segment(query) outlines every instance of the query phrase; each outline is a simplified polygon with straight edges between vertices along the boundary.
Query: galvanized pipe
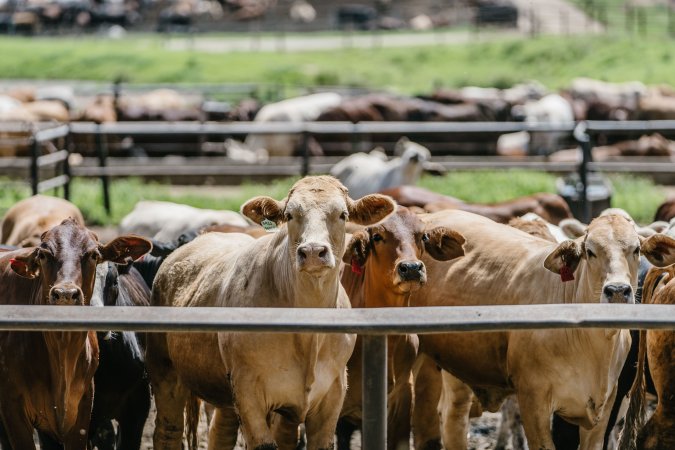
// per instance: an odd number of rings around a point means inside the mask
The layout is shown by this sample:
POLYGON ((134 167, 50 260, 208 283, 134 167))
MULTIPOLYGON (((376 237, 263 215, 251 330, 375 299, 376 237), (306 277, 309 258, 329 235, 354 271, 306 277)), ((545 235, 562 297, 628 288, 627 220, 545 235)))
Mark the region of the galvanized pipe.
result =
POLYGON ((375 450, 386 450, 387 424, 387 336, 381 335, 363 335, 362 368, 363 366, 362 391, 363 417, 362 422, 362 449, 375 450))

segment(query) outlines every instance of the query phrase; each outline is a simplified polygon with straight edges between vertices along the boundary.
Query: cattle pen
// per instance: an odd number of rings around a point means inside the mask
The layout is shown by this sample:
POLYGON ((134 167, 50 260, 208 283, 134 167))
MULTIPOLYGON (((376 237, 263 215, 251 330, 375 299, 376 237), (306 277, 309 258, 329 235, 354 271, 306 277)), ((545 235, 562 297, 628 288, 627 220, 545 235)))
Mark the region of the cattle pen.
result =
MULTIPOLYGON (((434 157, 434 161, 447 170, 506 169, 523 169, 562 173, 578 173, 580 182, 576 187, 580 205, 581 219, 588 221, 591 217, 591 204, 587 194, 589 183, 588 174, 592 172, 624 172, 658 174, 675 173, 675 163, 660 158, 647 162, 642 158, 624 158, 619 161, 593 162, 592 150, 599 135, 626 136, 650 132, 659 132, 670 135, 675 134, 675 121, 669 120, 650 121, 584 121, 552 126, 513 122, 359 122, 248 123, 156 122, 124 122, 100 124, 82 122, 50 128, 36 127, 29 140, 31 150, 29 158, 13 158, 0 162, 0 169, 20 170, 29 169, 30 183, 34 194, 62 186, 67 198, 69 182, 73 177, 95 177, 101 180, 105 210, 110 212, 109 180, 113 177, 144 176, 155 177, 184 176, 202 177, 209 176, 258 177, 288 176, 326 173, 339 158, 314 156, 310 154, 308 142, 311 137, 328 135, 348 137, 353 145, 370 136, 394 135, 414 137, 418 135, 495 137, 507 133, 522 131, 564 133, 577 144, 580 150, 579 162, 552 162, 543 157, 530 156, 522 158, 486 156, 434 157), (147 159, 121 158, 110 155, 107 142, 111 136, 135 137, 152 135, 197 137, 202 140, 207 136, 231 137, 249 134, 281 134, 302 136, 301 157, 271 157, 269 162, 252 164, 233 161, 222 157, 191 157, 178 164, 147 163, 147 159), (79 136, 93 136, 94 165, 70 166, 67 155, 72 151, 72 141, 79 136), (48 166, 56 166, 55 177, 40 181, 41 169, 48 166), (46 154, 40 155, 40 145, 47 145, 51 150, 46 154), (56 143, 61 138, 64 148, 57 149, 56 143)), ((163 152, 167 157, 172 152, 163 152)))
POLYGON ((475 332, 560 328, 663 329, 675 329, 675 305, 641 305, 574 303, 576 304, 485 306, 425 307, 357 309, 288 308, 140 307, 93 307, 81 306, 61 307, 28 305, 0 305, 0 330, 43 331, 95 331, 194 332, 348 333, 364 334, 363 415, 362 448, 369 450, 382 450, 386 449, 387 383, 387 336, 393 334, 420 333, 475 332))

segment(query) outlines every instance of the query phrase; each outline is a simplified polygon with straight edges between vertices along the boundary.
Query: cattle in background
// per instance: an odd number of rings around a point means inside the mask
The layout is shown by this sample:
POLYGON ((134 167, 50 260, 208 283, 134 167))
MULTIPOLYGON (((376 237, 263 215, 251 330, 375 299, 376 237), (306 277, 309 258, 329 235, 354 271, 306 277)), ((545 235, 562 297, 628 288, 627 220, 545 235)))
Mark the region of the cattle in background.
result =
POLYGON ((622 83, 610 83, 598 80, 586 78, 577 78, 572 81, 570 88, 566 92, 573 101, 581 102, 585 111, 580 114, 579 119, 594 120, 629 120, 635 117, 641 97, 647 94, 647 88, 643 83, 635 81, 622 83))
MULTIPOLYGON (((0 333, 0 350, 4 358, 0 362, 0 372, 3 382, 0 386, 0 410, 9 445, 15 449, 34 449, 33 428, 69 449, 86 449, 93 397, 93 377, 98 364, 99 349, 96 334, 92 332, 21 332, 9 331, 0 333)), ((136 258, 148 251, 151 245, 149 241, 138 237, 122 236, 106 245, 99 244, 94 234, 72 219, 68 219, 44 234, 38 247, 0 253, 0 289, 3 293, 2 304, 27 304, 66 307, 70 305, 89 305, 94 285, 97 263, 106 261, 123 262, 127 257, 136 258)))
MULTIPOLYGON (((336 424, 346 389, 346 363, 353 350, 355 336, 344 334, 257 334, 225 333, 156 333, 148 336, 147 363, 157 407, 154 448, 180 448, 184 425, 183 409, 193 394, 216 407, 210 430, 209 445, 215 448, 229 448, 235 444, 239 423, 248 448, 296 447, 298 424, 305 422, 308 450, 332 448, 336 424), (274 416, 273 432, 267 419, 274 410, 282 414, 274 416), (184 351, 198 344, 200 352, 184 351)), ((334 177, 306 177, 295 183, 284 201, 279 202, 268 197, 256 197, 242 206, 242 213, 257 223, 268 221, 275 223, 279 231, 256 240, 243 234, 206 233, 173 253, 161 267, 153 285, 152 306, 298 307, 349 308, 349 300, 339 282, 339 254, 345 246, 345 225, 347 220, 366 225, 379 221, 391 213, 395 206, 392 200, 380 195, 371 195, 357 201, 350 200, 346 189, 334 177)), ((188 422, 194 425, 196 416, 188 413, 188 422)))
POLYGON ((367 30, 375 28, 378 15, 376 9, 370 6, 362 4, 343 4, 338 6, 335 17, 337 28, 342 30, 352 28, 359 30, 367 30))
POLYGON ((658 207, 654 217, 654 221, 661 221, 670 222, 675 216, 675 199, 669 199, 665 201, 658 207))
MULTIPOLYGON (((662 450, 675 448, 675 414, 673 413, 675 400, 673 370, 673 360, 675 349, 675 333, 671 330, 641 330, 639 352, 637 360, 637 372, 630 394, 630 402, 619 449, 624 450, 637 448, 643 450, 662 450), (656 411, 643 427, 645 413, 645 363, 646 359, 658 400, 656 411)), ((652 268, 645 279, 643 303, 675 305, 675 299, 675 268, 671 266, 663 269, 652 268)))
MULTIPOLYGON (((127 449, 131 450, 140 449, 144 425, 150 409, 150 386, 145 372, 144 341, 138 333, 129 331, 117 332, 97 333, 100 357, 98 367, 94 376, 95 393, 89 435, 91 446, 100 450, 127 449), (117 421, 117 427, 113 426, 112 420, 117 421)), ((91 301, 92 305, 105 307, 126 306, 149 306, 150 290, 139 273, 131 264, 117 265, 110 262, 97 265, 96 281, 91 301)))
MULTIPOLYGON (((254 119, 254 123, 286 122, 295 124, 315 120, 326 110, 339 104, 343 98, 339 93, 325 92, 287 99, 282 101, 265 105, 259 110, 254 119)), ((271 156, 292 156, 302 141, 302 136, 294 134, 267 134, 263 135, 249 134, 244 143, 246 147, 253 151, 265 150, 271 156)))
MULTIPOLYGON (((658 133, 643 136, 636 140, 622 141, 610 145, 596 146, 592 148, 592 159, 597 162, 608 161, 625 157, 645 156, 648 157, 670 157, 675 156, 675 143, 658 133)), ((549 160, 559 162, 581 162, 582 158, 582 154, 579 148, 562 150, 550 155, 549 160)))
POLYGON ((119 233, 131 233, 153 238, 158 241, 169 242, 178 239, 180 235, 192 229, 197 229, 212 225, 238 225, 246 228, 249 224, 246 219, 235 211, 201 209, 177 203, 158 201, 142 201, 137 203, 132 211, 121 220, 119 227, 119 233))
MULTIPOLYGON (((478 216, 460 211, 448 211, 421 217, 428 226, 448 226, 466 237, 465 257, 444 264, 423 256, 429 277, 443 281, 425 286, 411 296, 410 306, 437 306, 501 304, 524 304, 590 301, 608 303, 633 303, 640 251, 653 263, 667 265, 675 262, 675 240, 662 235, 640 238, 631 223, 622 216, 603 216, 593 221, 584 237, 555 244, 478 216), (481 274, 490 272, 491 282, 486 284, 481 274)), ((550 430, 551 414, 557 413, 567 420, 582 426, 581 435, 582 448, 596 448, 601 445, 618 377, 630 345, 628 330, 575 329, 571 330, 544 330, 489 333, 457 333, 419 336, 421 351, 433 358, 436 363, 466 384, 478 397, 482 406, 489 411, 495 411, 507 395, 516 393, 521 409, 523 424, 530 448, 554 448, 550 430), (570 339, 579 345, 569 346, 570 339)), ((461 423, 452 434, 460 439, 467 434, 461 423)), ((470 405, 463 401, 454 406, 468 412, 470 405)))
POLYGON ((14 204, 6 213, 2 222, 2 231, 0 239, 0 243, 25 247, 40 245, 42 233, 61 223, 64 219, 71 218, 84 227, 84 219, 79 209, 69 201, 55 197, 35 195, 14 204))
MULTIPOLYGON (((342 276, 342 283, 349 297, 352 307, 402 307, 407 305, 410 293, 428 282, 425 267, 420 258, 423 253, 427 253, 434 259, 445 261, 459 257, 463 254, 462 245, 464 241, 462 236, 444 227, 430 229, 425 227, 421 220, 405 207, 398 207, 397 211, 382 222, 353 233, 343 258, 345 269, 342 276)), ((388 337, 389 394, 388 429, 387 447, 393 450, 408 448, 410 437, 411 411, 413 394, 410 379, 417 352, 417 338, 414 334, 388 337)), ((338 450, 348 450, 352 429, 343 422, 360 427, 362 419, 361 383, 362 359, 360 341, 357 337, 357 344, 348 364, 349 389, 343 406, 338 433, 338 450)))
POLYGON ((375 150, 368 154, 364 153, 359 153, 351 155, 338 162, 331 168, 330 173, 337 178, 349 189, 350 195, 354 198, 359 198, 369 194, 404 185, 415 184, 421 176, 424 169, 424 164, 430 160, 431 154, 427 148, 410 141, 404 137, 397 142, 395 152, 399 156, 389 160, 381 150, 375 150))

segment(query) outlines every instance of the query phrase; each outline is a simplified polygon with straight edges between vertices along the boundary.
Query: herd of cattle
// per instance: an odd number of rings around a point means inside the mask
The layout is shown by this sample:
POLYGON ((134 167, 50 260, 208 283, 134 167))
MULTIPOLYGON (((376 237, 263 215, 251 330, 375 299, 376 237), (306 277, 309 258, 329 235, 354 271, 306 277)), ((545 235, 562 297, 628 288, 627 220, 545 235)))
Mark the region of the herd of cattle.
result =
MULTIPOLYGON (((520 120, 529 123, 555 126, 567 125, 576 120, 641 120, 675 119, 675 90, 668 86, 648 87, 639 82, 609 83, 579 77, 567 89, 554 93, 535 82, 517 85, 507 89, 468 87, 455 90, 441 89, 429 95, 409 97, 383 93, 345 95, 334 92, 321 92, 262 105, 255 100, 247 99, 233 107, 168 89, 161 89, 140 94, 124 93, 98 95, 94 98, 80 98, 70 89, 43 89, 17 88, 0 94, 0 122, 56 122, 87 121, 99 123, 110 123, 120 121, 251 121, 259 123, 280 122, 295 123, 311 121, 346 121, 350 122, 399 121, 475 122, 520 120)), ((431 149, 435 155, 448 154, 548 155, 562 148, 576 147, 569 132, 538 132, 497 135, 493 133, 466 135, 415 134, 414 138, 431 149)), ((184 153, 195 154, 187 148, 191 145, 199 151, 217 151, 237 160, 264 161, 269 157, 294 155, 302 152, 303 138, 298 135, 249 135, 241 142, 230 139, 217 145, 200 146, 197 142, 185 143, 184 153)), ((658 134, 644 136, 640 139, 617 142, 617 137, 599 136, 595 150, 596 161, 620 156, 671 156, 675 150, 673 142, 658 134)), ((317 135, 310 138, 309 147, 313 154, 343 155, 354 150, 351 136, 317 135)), ((7 156, 27 154, 28 146, 11 144, 31 127, 22 131, 6 132, 0 129, 0 154, 7 156)), ((577 151, 556 153, 553 159, 568 160, 578 158, 577 151)), ((77 153, 92 152, 91 142, 75 142, 77 153)), ((389 152, 399 136, 378 137, 389 152)), ((116 155, 117 149, 134 147, 129 145, 111 146, 111 153, 116 155)), ((120 135, 119 140, 126 142, 131 139, 120 135)))
MULTIPOLYGON (((142 202, 120 223, 119 236, 104 244, 86 226, 77 206, 55 197, 37 196, 20 201, 8 210, 2 222, 0 258, 0 304, 107 307, 123 306, 336 308, 573 303, 675 303, 672 266, 675 261, 675 231, 669 228, 674 205, 659 208, 660 221, 640 228, 624 210, 608 210, 586 226, 573 218, 562 198, 546 193, 494 205, 472 205, 413 186, 381 188, 349 177, 315 176, 297 181, 282 201, 263 196, 248 200, 238 212, 197 209, 166 202, 142 202)), ((0 332, 0 443, 3 449, 34 449, 34 429, 43 448, 138 449, 153 394, 156 410, 153 447, 160 449, 196 448, 201 404, 208 413, 208 447, 216 449, 233 449, 240 434, 250 450, 295 449, 301 438, 309 450, 334 448, 349 450, 351 433, 362 425, 361 349, 354 334, 141 333, 111 332, 0 332)), ((388 449, 409 448, 411 432, 415 449, 465 449, 469 417, 503 408, 499 448, 511 437, 514 448, 522 448, 525 436, 530 449, 612 449, 622 401, 630 394, 621 448, 675 449, 675 419, 672 389, 674 332, 652 331, 631 334, 629 330, 560 329, 503 332, 393 336, 389 338, 389 380, 388 449), (656 411, 645 427, 642 423, 645 376, 658 399, 656 411)))

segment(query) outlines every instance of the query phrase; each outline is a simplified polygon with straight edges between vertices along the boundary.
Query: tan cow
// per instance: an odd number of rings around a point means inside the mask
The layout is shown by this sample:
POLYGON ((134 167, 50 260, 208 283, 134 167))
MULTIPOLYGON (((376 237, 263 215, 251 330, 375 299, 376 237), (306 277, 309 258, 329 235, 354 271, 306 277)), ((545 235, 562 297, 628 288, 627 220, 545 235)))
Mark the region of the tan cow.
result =
POLYGON ((55 197, 36 195, 20 201, 10 208, 5 215, 2 222, 2 232, 0 240, 2 244, 24 247, 36 246, 40 244, 42 233, 59 224, 64 220, 70 217, 79 225, 84 226, 84 219, 79 209, 69 201, 55 197))
MULTIPOLYGON (((465 257, 449 262, 439 262, 423 257, 429 278, 440 280, 422 288, 411 296, 411 306, 489 305, 592 302, 633 303, 640 251, 655 265, 663 266, 675 262, 675 240, 663 235, 641 238, 628 220, 620 216, 606 216, 593 220, 584 236, 558 244, 546 241, 476 215, 459 211, 447 211, 423 217, 428 226, 449 226, 466 237, 465 257)), ((616 383, 630 345, 629 330, 580 329, 505 331, 506 332, 420 335, 420 351, 432 357, 439 366, 470 386, 486 410, 495 411, 508 395, 515 393, 521 408, 523 425, 530 448, 554 450, 550 429, 551 414, 556 413, 567 421, 581 426, 581 449, 601 448, 606 424, 615 395, 616 383)), ((453 434, 459 441, 454 448, 465 448, 466 425, 460 421, 453 434)), ((468 409, 466 400, 455 405, 459 408, 468 409)))
MULTIPOLYGON (((402 307, 407 305, 410 294, 428 281, 425 266, 419 259, 424 252, 436 260, 447 261, 462 255, 463 236, 444 227, 427 229, 422 221, 405 207, 398 207, 397 211, 382 222, 353 234, 343 260, 347 265, 342 277, 342 283, 349 296, 352 307, 402 307)), ((409 448, 412 399, 411 375, 417 352, 417 337, 413 335, 389 336, 388 343, 389 388, 388 449, 409 448)), ((360 340, 348 364, 349 387, 341 415, 341 425, 349 423, 358 427, 362 420, 361 382, 362 360, 360 340)), ((348 449, 352 429, 341 427, 338 431, 338 450, 348 449), (350 432, 341 434, 345 428, 350 432)))
MULTIPOLYGON (((305 422, 309 450, 332 448, 335 428, 346 390, 346 363, 353 350, 355 336, 346 334, 222 333, 195 334, 175 333, 150 334, 148 339, 147 362, 157 406, 154 449, 180 449, 183 430, 183 408, 192 394, 216 406, 209 433, 209 449, 234 448, 239 422, 248 449, 296 448, 298 424, 305 422), (267 422, 272 412, 278 412, 272 426, 267 422)), ((257 197, 244 204, 241 212, 256 222, 270 221, 277 224, 279 231, 257 239, 241 234, 206 233, 174 252, 161 267, 154 282, 152 304, 157 306, 300 307, 349 308, 349 300, 339 281, 340 259, 345 243, 345 225, 347 220, 366 225, 379 221, 392 212, 396 204, 389 198, 372 194, 357 201, 350 200, 346 189, 334 177, 305 177, 294 184, 285 200, 277 201, 267 197, 257 197)))

